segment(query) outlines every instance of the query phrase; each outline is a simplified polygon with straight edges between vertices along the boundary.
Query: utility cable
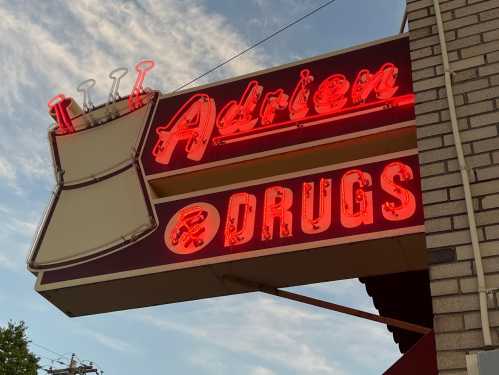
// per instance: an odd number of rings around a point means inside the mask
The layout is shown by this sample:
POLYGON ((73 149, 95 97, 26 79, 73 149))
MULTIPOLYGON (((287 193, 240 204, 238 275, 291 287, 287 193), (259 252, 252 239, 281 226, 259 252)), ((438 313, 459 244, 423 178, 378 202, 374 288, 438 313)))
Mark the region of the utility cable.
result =
POLYGON ((318 12, 324 8, 334 3, 337 0, 330 0, 325 3, 314 9, 297 19, 283 26, 274 32, 270 34, 264 38, 260 40, 226 60, 200 75, 188 82, 180 86, 172 92, 174 93, 193 83, 218 69, 234 60, 253 49, 271 39, 277 35, 295 25, 310 16, 318 12))
MULTIPOLYGON (((94 366, 103 373, 105 371, 103 371, 101 366, 93 361, 88 360, 84 359, 78 361, 82 364, 89 363, 87 364, 92 365, 94 366)), ((79 359, 78 356, 77 358, 79 359)))
MULTIPOLYGON (((30 341, 30 345, 31 344, 47 351, 58 356, 58 357, 54 362, 65 365, 65 363, 62 363, 58 361, 63 358, 69 361, 71 360, 71 357, 68 356, 69 353, 61 354, 42 345, 35 343, 32 341, 30 341)), ((77 364, 84 365, 83 361, 79 360, 80 359, 76 356, 75 355, 76 361, 77 364)))
POLYGON ((42 361, 50 361, 52 365, 53 364, 56 363, 62 365, 64 365, 67 364, 61 361, 60 360, 61 357, 60 357, 56 359, 40 355, 35 355, 42 361))
POLYGON ((67 357, 66 354, 61 354, 50 349, 42 345, 35 343, 32 341, 30 341, 30 344, 45 350, 49 352, 58 356, 59 356, 59 360, 61 358, 65 358, 69 360, 70 358, 71 357, 67 357))

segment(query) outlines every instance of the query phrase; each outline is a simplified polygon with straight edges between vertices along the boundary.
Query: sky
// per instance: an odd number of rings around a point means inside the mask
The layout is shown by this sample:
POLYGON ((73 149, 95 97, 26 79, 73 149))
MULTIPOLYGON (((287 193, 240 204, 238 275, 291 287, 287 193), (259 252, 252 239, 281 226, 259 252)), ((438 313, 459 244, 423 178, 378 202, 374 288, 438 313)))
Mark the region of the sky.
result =
MULTIPOLYGON (((47 112, 47 100, 59 92, 83 102, 75 87, 84 79, 93 78, 98 81, 91 100, 98 105, 105 100, 111 84, 107 74, 116 67, 125 66, 131 70, 136 62, 149 57, 158 64, 146 79, 146 85, 167 93, 324 2, 316 0, 143 0, 19 1, 0 0, 0 72, 1 80, 0 111, 0 327, 10 320, 26 322, 33 352, 41 357, 41 364, 46 367, 65 361, 74 352, 82 360, 92 360, 107 374, 233 374, 256 375, 297 374, 373 375, 383 373, 400 355, 386 326, 256 293, 225 297, 70 319, 33 290, 35 277, 27 271, 25 261, 36 229, 55 186, 47 140, 47 129, 51 122, 47 112)), ((335 3, 200 81, 196 85, 238 75, 397 34, 403 14, 405 0, 337 0, 335 3)), ((361 283, 354 279, 290 288, 294 291, 369 311, 377 312, 361 283)), ((120 93, 127 94, 135 78, 130 74, 123 79, 120 93)))

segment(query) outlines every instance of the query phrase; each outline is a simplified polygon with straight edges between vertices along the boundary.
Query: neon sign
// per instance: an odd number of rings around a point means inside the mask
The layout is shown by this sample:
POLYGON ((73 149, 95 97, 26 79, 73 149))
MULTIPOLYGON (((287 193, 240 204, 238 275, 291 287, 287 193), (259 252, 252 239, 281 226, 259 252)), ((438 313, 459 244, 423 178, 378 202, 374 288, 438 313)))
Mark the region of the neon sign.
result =
POLYGON ((176 202, 164 232, 166 249, 180 256, 176 261, 181 261, 183 256, 206 257, 212 252, 231 254, 242 251, 303 243, 409 226, 421 222, 422 218, 418 173, 418 161, 415 155, 403 156, 395 160, 386 160, 285 179, 183 200, 176 202))
POLYGON ((75 129, 72 123, 71 118, 68 112, 68 107, 71 103, 71 99, 67 98, 62 94, 58 94, 48 101, 49 113, 54 112, 56 117, 57 125, 56 130, 58 134, 63 134, 74 133, 75 129))
POLYGON ((88 119, 61 94, 49 101, 50 115, 57 120, 57 127, 50 135, 55 167, 58 172, 58 188, 35 241, 28 268, 38 274, 36 289, 70 316, 247 292, 245 288, 229 286, 223 276, 234 275, 280 287, 425 268, 424 231, 418 158, 414 147, 415 121, 408 36, 399 36, 363 46, 176 93, 150 95, 142 85, 154 63, 146 60, 136 65, 136 80, 128 97, 120 99, 117 90, 121 73, 112 72, 113 86, 106 105, 97 107, 88 119), (86 222, 94 216, 93 226, 66 234, 65 208, 76 195, 89 202, 75 214, 86 222), (82 148, 95 149, 93 157, 77 162, 82 148), (98 293, 98 304, 81 304, 87 294, 98 293), (101 203, 116 199, 108 208, 101 203), (111 167, 102 166, 102 160, 108 160, 111 167))
MULTIPOLYGON (((152 69, 154 68, 155 64, 153 60, 142 60, 134 66, 138 74, 133 86, 130 94, 128 100, 128 106, 130 111, 134 110, 141 107, 143 105, 143 101, 141 95, 144 91, 143 84, 146 74, 152 69)), ((116 81, 113 80, 113 88, 116 81)))
POLYGON ((411 84, 409 57, 405 48, 406 40, 397 40, 378 47, 375 53, 368 48, 360 52, 353 52, 319 59, 301 64, 206 88, 202 90, 160 98, 147 140, 142 159, 147 175, 165 172, 169 174, 188 172, 190 168, 210 167, 230 162, 232 158, 248 158, 262 152, 279 154, 279 149, 289 146, 306 147, 307 143, 319 140, 331 140, 348 135, 353 138, 371 130, 399 124, 407 124, 414 119, 413 105, 414 101, 411 84))
MULTIPOLYGON (((257 123, 263 135, 271 125, 278 126, 295 125, 296 121, 304 122, 322 115, 332 115, 342 110, 352 113, 365 107, 368 99, 374 96, 377 105, 397 105, 411 103, 411 95, 385 103, 397 92, 396 79, 399 70, 393 63, 386 63, 374 74, 363 68, 358 74, 352 89, 351 98, 347 96, 351 84, 343 74, 334 74, 326 78, 319 86, 313 97, 315 115, 306 116, 312 110, 308 99, 311 93, 309 86, 314 79, 309 69, 302 70, 297 84, 289 101, 289 97, 282 88, 269 92, 265 95, 260 107, 260 111, 256 113, 264 88, 256 79, 249 82, 239 101, 231 100, 222 108, 216 118, 216 125, 219 135, 213 139, 214 145, 221 145, 226 136, 243 135, 257 129, 257 123), (273 125, 277 111, 285 111, 287 107, 288 119, 273 125), (344 109, 348 101, 351 106, 344 109)), ((177 112, 169 123, 156 129, 157 137, 156 145, 152 151, 155 161, 160 164, 169 165, 172 153, 179 140, 186 139, 187 143, 185 150, 187 158, 197 161, 202 159, 213 129, 215 119, 213 114, 216 110, 215 101, 207 95, 198 93, 193 95, 177 112)))

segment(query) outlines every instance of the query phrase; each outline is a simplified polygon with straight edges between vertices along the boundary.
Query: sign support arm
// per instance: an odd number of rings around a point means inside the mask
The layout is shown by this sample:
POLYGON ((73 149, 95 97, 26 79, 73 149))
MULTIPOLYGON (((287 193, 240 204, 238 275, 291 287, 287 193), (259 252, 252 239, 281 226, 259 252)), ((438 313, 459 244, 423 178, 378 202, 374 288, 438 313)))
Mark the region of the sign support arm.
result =
POLYGON ((392 318, 381 316, 360 310, 333 303, 313 298, 276 288, 264 284, 242 279, 234 276, 226 275, 221 278, 225 281, 237 284, 258 291, 268 294, 302 303, 342 313, 388 325, 409 331, 425 335, 432 331, 430 328, 392 318))

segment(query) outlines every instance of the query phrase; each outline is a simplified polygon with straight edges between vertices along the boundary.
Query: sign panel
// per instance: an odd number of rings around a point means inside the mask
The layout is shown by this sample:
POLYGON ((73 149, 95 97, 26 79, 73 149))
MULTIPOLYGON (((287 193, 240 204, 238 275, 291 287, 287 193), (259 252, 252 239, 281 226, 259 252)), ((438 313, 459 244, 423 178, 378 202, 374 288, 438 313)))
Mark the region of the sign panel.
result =
POLYGON ((155 204, 154 209, 158 216, 159 228, 147 237, 124 248, 120 251, 86 264, 47 272, 43 277, 43 282, 53 282, 160 266, 165 270, 170 270, 282 253, 401 234, 422 232, 423 219, 419 171, 416 150, 408 150, 400 153, 306 171, 288 176, 279 176, 261 181, 249 182, 237 187, 225 187, 209 193, 201 191, 188 197, 171 197, 155 204))
POLYGON ((290 148, 307 147, 312 143, 325 143, 365 135, 376 130, 381 131, 391 124, 402 124, 414 119, 412 86, 408 42, 408 38, 400 38, 365 48, 327 56, 287 67, 276 68, 250 77, 217 84, 177 95, 160 97, 142 156, 145 174, 162 176, 186 172, 284 152, 290 148))
POLYGON ((336 166, 324 167, 317 171, 299 173, 296 177, 281 177, 265 183, 250 183, 246 186, 235 189, 227 189, 209 194, 204 194, 182 199, 169 199, 157 205, 161 229, 158 234, 156 247, 162 254, 160 263, 173 265, 188 261, 215 258, 222 261, 227 257, 232 260, 281 252, 295 251, 345 242, 342 238, 348 237, 349 242, 354 236, 372 234, 371 238, 376 238, 378 232, 422 225, 423 220, 417 155, 394 158, 371 163, 349 163, 348 167, 336 166))
MULTIPOLYGON (((81 315, 244 292, 244 287, 228 286, 222 281, 222 275, 234 275, 278 287, 426 268, 419 169, 416 147, 413 100, 407 37, 397 37, 367 47, 329 55, 170 96, 146 91, 144 105, 105 122, 67 134, 51 133, 54 161, 59 180, 57 191, 38 234, 29 261, 30 270, 38 275, 36 289, 70 316, 81 315), (80 158, 85 149, 92 154, 87 161, 80 158), (200 174, 211 181, 199 185, 200 174), (232 180, 223 174, 238 174, 232 180), (244 174, 253 168, 252 177, 244 174)), ((107 109, 104 105, 87 114, 96 118, 107 115, 107 109)), ((115 103, 120 108, 126 106, 126 97, 115 103)))

